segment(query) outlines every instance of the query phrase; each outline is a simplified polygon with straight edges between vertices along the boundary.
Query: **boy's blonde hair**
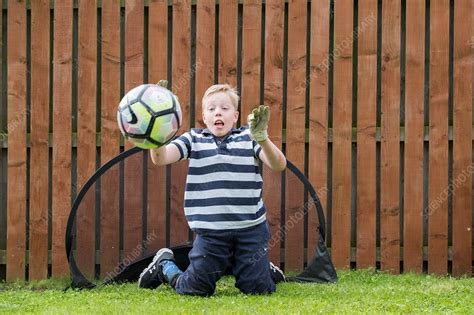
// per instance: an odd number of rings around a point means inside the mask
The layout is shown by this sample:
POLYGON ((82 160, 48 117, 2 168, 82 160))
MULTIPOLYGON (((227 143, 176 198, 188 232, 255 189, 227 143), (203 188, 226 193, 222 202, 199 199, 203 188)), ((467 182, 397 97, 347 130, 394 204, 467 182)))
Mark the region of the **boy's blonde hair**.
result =
MULTIPOLYGON (((202 104, 204 105, 204 102, 206 98, 212 95, 220 92, 224 92, 225 93, 229 96, 236 111, 238 110, 239 95, 235 88, 232 87, 228 84, 216 84, 209 87, 204 94, 204 95, 202 99, 202 104)), ((203 107, 204 110, 204 106, 203 107)))

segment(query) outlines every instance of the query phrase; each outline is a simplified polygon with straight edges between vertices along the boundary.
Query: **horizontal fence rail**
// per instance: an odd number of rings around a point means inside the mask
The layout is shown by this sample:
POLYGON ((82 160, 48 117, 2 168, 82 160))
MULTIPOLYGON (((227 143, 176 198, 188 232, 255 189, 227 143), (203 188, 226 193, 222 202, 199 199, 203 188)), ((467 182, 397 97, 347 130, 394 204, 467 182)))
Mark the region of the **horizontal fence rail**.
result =
MULTIPOLYGON (((261 103, 271 106, 270 138, 309 179, 319 195, 326 215, 326 242, 337 268, 376 268, 395 273, 410 271, 472 276, 473 266, 473 109, 474 33, 473 0, 378 0, 356 1, 322 0, 224 0, 21 1, 4 1, 0 24, 0 279, 38 279, 69 274, 64 245, 66 223, 74 197, 97 168, 132 146, 121 137, 116 121, 116 110, 122 95, 137 85, 167 79, 181 103, 184 120, 182 132, 192 127, 202 127, 201 99, 206 88, 216 82, 234 85, 241 95, 239 126, 244 124, 251 109, 261 103)), ((187 165, 185 161, 168 167, 154 167, 146 154, 138 154, 105 176, 85 199, 77 231, 78 263, 85 274, 104 277, 125 258, 192 241, 182 208, 187 165)), ((270 260, 290 271, 302 270, 314 254, 317 234, 317 218, 313 210, 305 214, 303 220, 293 220, 309 199, 303 186, 289 176, 264 169, 264 197, 268 210, 267 218, 273 235, 279 237, 270 250, 270 260)))

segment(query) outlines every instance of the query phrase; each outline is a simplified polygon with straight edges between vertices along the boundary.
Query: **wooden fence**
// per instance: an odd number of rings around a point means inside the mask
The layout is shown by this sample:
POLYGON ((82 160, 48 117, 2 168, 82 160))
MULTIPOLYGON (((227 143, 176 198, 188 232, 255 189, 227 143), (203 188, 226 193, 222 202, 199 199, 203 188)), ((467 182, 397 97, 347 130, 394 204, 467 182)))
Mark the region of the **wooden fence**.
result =
MULTIPOLYGON (((181 102, 185 120, 183 130, 200 125, 201 97, 205 89, 215 82, 227 82, 238 87, 241 94, 241 117, 245 117, 254 105, 264 103, 271 107, 270 136, 291 161, 307 174, 322 199, 328 222, 328 243, 337 269, 375 267, 396 273, 402 271, 471 274, 473 265, 472 149, 473 63, 474 37, 472 0, 363 0, 287 0, 224 0, 170 1, 161 0, 89 1, 5 0, 0 20, 1 64, 0 133, 0 279, 37 279, 68 274, 64 245, 65 226, 73 197, 96 168, 130 146, 121 139, 114 116, 122 94, 135 86, 167 77, 181 102)), ((144 155, 126 162, 124 170, 127 181, 122 188, 113 179, 103 178, 101 188, 100 235, 90 228, 81 234, 84 250, 99 250, 100 264, 111 268, 118 263, 118 252, 129 252, 143 241, 142 221, 146 218, 149 230, 158 232, 153 248, 187 241, 190 237, 181 207, 187 165, 183 163, 167 168, 154 168, 144 155), (140 192, 145 186, 155 188, 145 201, 140 194, 127 194, 119 201, 119 190, 140 192), (107 224, 120 221, 127 236, 121 239, 118 231, 107 224), (137 212, 119 212, 119 202, 137 212)), ((269 210, 269 220, 273 233, 292 219, 305 198, 303 189, 278 174, 265 171, 265 197, 269 210), (272 192, 285 190, 284 206, 272 192)), ((316 220, 311 214, 291 224, 293 228, 271 252, 272 260, 290 270, 301 270, 314 249, 316 220)), ((80 258, 93 269, 98 260, 93 253, 80 258)), ((90 207, 84 218, 95 218, 95 207, 90 207)))

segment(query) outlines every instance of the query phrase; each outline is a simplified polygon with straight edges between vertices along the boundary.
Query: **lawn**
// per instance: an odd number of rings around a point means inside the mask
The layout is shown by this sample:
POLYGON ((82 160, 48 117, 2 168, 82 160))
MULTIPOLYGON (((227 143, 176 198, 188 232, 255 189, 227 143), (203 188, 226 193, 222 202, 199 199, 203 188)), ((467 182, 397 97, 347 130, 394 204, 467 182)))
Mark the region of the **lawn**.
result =
POLYGON ((228 276, 220 281, 215 296, 208 298, 178 296, 167 286, 162 286, 155 290, 143 290, 137 288, 136 283, 107 286, 99 289, 78 291, 74 290, 63 290, 68 283, 65 279, 53 279, 26 284, 22 283, 5 284, 0 282, 0 313, 119 313, 214 313, 218 314, 227 313, 249 314, 272 313, 312 313, 316 312, 333 313, 447 313, 474 314, 474 278, 457 278, 407 274, 395 276, 371 270, 339 272, 339 283, 330 285, 317 284, 282 283, 278 285, 277 293, 267 296, 249 296, 241 294, 234 286, 234 279, 228 276))

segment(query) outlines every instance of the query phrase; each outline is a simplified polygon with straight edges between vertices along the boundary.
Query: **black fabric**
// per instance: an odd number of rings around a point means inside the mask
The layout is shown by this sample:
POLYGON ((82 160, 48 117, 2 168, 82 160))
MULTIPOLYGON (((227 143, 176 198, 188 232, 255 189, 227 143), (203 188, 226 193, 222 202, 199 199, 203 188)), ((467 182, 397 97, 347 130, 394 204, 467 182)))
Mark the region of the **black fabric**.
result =
POLYGON ((80 271, 74 259, 73 255, 71 255, 69 259, 69 265, 72 277, 72 279, 71 288, 80 289, 92 289, 96 287, 96 285, 89 281, 80 271))
POLYGON ((316 251, 311 261, 302 273, 295 277, 288 280, 291 280, 301 282, 317 282, 321 283, 332 282, 337 282, 337 274, 334 267, 324 242, 321 236, 318 241, 318 246, 316 247, 316 251))
MULTIPOLYGON (((322 206, 316 192, 304 174, 289 161, 287 161, 287 169, 299 178, 309 193, 315 205, 319 221, 318 234, 318 241, 314 256, 307 268, 301 274, 289 280, 307 282, 315 282, 324 283, 337 281, 337 275, 328 251, 325 245, 325 220, 322 206)), ((76 263, 72 249, 73 240, 76 236, 74 231, 74 227, 78 209, 81 202, 88 191, 105 172, 128 157, 143 151, 142 149, 135 147, 120 154, 106 163, 95 172, 87 181, 79 192, 72 206, 68 220, 66 230, 65 241, 66 252, 72 279, 71 288, 90 289, 97 286, 84 276, 78 267, 76 263)), ((120 271, 114 278, 106 279, 98 284, 99 286, 104 284, 137 281, 141 272, 153 259, 154 253, 138 258, 127 266, 119 266, 120 271)), ((177 263, 181 270, 185 270, 189 264, 188 254, 193 246, 189 244, 172 247, 177 263)))

